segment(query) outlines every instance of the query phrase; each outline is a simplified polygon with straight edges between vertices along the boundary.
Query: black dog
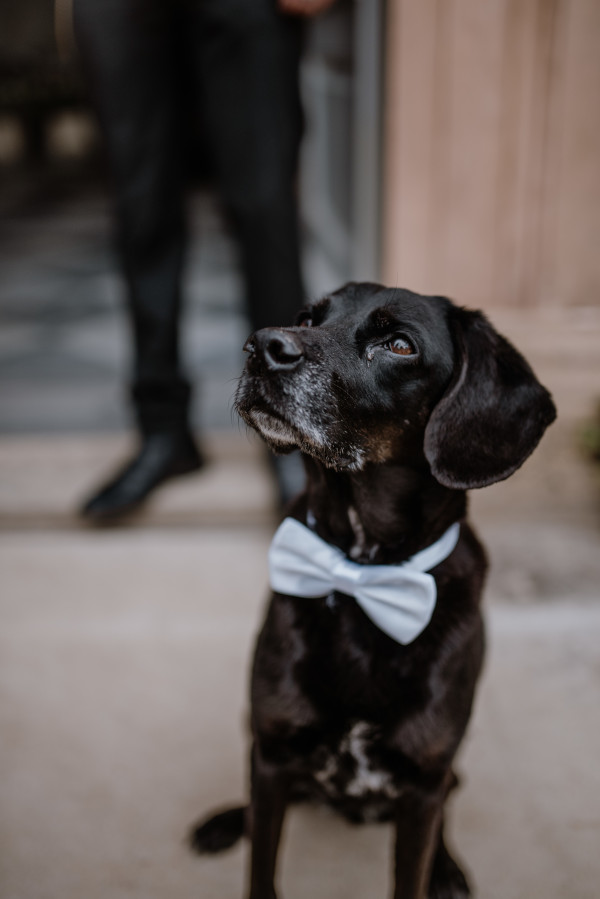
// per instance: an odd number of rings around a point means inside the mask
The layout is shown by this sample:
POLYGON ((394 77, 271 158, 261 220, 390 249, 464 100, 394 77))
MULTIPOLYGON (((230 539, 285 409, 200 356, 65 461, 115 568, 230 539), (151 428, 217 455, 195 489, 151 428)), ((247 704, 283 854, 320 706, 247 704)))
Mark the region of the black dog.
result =
POLYGON ((276 450, 285 452, 299 446, 306 458, 307 488, 289 514, 355 563, 356 572, 371 566, 398 566, 447 535, 458 521, 449 554, 433 568, 433 606, 410 640, 399 641, 375 623, 366 607, 341 591, 311 599, 274 592, 256 648, 251 686, 253 743, 250 805, 218 814, 192 832, 192 845, 199 851, 216 851, 233 844, 245 830, 252 840, 251 899, 273 899, 276 852, 287 803, 312 796, 328 802, 353 821, 392 820, 396 824, 395 899, 454 898, 470 895, 465 877, 443 844, 443 802, 456 782, 451 766, 469 719, 485 646, 479 605, 486 568, 485 552, 466 520, 466 489, 486 486, 511 475, 531 453, 556 414, 551 398, 520 354, 494 330, 481 313, 456 307, 449 300, 371 284, 350 284, 301 313, 296 327, 263 329, 246 342, 249 358, 235 399, 240 414, 276 450))

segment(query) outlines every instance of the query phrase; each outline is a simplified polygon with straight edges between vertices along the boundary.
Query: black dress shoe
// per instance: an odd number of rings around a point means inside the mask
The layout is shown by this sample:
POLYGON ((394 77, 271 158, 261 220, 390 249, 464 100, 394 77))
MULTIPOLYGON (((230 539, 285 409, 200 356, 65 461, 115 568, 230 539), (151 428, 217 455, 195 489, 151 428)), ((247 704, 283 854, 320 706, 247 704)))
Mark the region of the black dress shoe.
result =
POLYGON ((134 511, 140 507, 154 489, 170 478, 196 471, 203 466, 203 459, 191 435, 186 432, 152 434, 144 437, 138 454, 119 471, 116 475, 85 503, 81 510, 81 516, 92 523, 109 523, 134 511))

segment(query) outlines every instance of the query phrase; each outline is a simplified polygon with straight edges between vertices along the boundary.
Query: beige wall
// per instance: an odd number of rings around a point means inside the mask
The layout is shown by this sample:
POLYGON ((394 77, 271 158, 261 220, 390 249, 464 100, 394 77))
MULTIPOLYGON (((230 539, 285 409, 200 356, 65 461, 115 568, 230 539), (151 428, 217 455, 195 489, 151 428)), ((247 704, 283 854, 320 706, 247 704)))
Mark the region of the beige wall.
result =
POLYGON ((425 292, 444 293, 470 305, 600 306, 600 0, 388 0, 383 199, 383 280, 425 292))

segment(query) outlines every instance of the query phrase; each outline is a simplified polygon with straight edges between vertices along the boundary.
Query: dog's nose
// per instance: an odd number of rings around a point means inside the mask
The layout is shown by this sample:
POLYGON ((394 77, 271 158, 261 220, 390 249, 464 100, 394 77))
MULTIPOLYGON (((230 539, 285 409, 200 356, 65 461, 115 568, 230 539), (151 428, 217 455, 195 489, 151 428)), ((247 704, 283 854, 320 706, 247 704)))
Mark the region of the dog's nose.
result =
POLYGON ((261 357, 269 370, 291 370, 299 364, 303 357, 303 349, 300 341, 294 333, 283 329, 271 328, 265 328, 255 333, 248 343, 247 348, 261 357))

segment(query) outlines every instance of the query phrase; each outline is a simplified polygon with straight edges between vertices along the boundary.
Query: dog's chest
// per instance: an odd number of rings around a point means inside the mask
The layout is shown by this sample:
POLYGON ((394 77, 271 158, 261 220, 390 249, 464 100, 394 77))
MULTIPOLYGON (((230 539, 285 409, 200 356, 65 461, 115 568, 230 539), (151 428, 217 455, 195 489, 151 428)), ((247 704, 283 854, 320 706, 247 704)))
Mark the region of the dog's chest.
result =
POLYGON ((327 746, 319 747, 314 756, 312 775, 323 791, 330 797, 339 799, 347 797, 357 799, 375 796, 391 799, 399 796, 399 790, 391 771, 385 768, 377 758, 378 752, 381 746, 381 738, 379 730, 376 726, 363 721, 354 722, 335 747, 327 746))

